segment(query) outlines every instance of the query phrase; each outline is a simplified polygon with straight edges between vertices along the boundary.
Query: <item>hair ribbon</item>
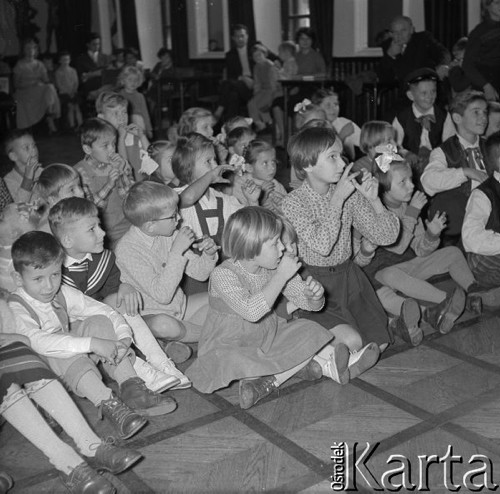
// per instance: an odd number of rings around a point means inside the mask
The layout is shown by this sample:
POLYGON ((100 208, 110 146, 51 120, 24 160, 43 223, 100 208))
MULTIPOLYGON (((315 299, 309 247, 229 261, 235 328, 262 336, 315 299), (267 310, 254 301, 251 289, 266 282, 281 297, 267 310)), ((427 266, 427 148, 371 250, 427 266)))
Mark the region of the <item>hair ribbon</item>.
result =
POLYGON ((404 161, 403 157, 397 153, 397 147, 393 144, 386 144, 375 147, 375 153, 380 153, 380 155, 375 158, 375 161, 380 170, 384 173, 388 172, 392 161, 404 161))
POLYGON ((297 103, 294 107, 294 112, 297 113, 301 113, 305 111, 306 111, 307 107, 311 105, 312 103, 309 99, 305 98, 302 102, 297 103))

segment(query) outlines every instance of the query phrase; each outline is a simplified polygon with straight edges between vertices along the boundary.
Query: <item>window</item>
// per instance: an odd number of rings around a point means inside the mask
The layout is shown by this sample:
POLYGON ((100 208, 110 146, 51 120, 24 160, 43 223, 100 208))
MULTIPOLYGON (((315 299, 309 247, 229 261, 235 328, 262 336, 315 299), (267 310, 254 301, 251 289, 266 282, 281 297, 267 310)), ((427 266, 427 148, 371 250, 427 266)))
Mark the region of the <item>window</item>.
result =
POLYGON ((283 33, 283 39, 294 39, 295 33, 300 27, 310 27, 310 11, 309 0, 282 0, 281 4, 283 33))

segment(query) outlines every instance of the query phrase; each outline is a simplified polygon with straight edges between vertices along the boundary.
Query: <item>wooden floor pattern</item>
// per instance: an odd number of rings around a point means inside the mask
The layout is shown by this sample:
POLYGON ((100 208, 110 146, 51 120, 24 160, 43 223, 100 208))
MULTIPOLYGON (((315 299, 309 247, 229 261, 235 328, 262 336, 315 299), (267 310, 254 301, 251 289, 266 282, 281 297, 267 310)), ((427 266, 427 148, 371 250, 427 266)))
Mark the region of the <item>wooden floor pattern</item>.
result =
MULTIPOLYGON (((367 465, 377 482, 390 467, 387 462, 391 455, 405 455, 414 467, 411 479, 418 483, 418 455, 444 456, 450 445, 454 454, 463 457, 463 463, 455 465, 453 480, 458 486, 471 467, 468 460, 475 455, 483 455, 491 461, 494 481, 500 483, 500 312, 486 312, 480 317, 464 317, 449 335, 428 334, 420 347, 413 348, 399 341, 386 352, 376 367, 343 387, 325 378, 314 383, 292 379, 277 393, 245 412, 237 405, 238 391, 235 385, 211 395, 203 395, 192 389, 171 393, 179 403, 178 410, 168 416, 151 418, 148 427, 125 444, 141 451, 146 458, 132 470, 118 476, 117 488, 120 493, 165 493, 270 491, 275 492, 332 492, 329 479, 332 474, 331 445, 344 441, 352 453, 354 443, 358 443, 358 451, 364 450, 366 443, 378 444, 367 465)), ((55 471, 41 454, 6 423, 1 430, 0 463, 16 480, 13 493, 46 493, 64 492, 55 471)), ((90 423, 103 436, 110 432, 105 422, 97 420, 95 409, 83 400, 75 398, 90 423)), ((432 493, 449 492, 444 485, 442 464, 429 467, 429 488, 432 493)), ((370 492, 376 485, 372 482, 368 485, 358 473, 357 480, 358 492, 370 492)))
MULTIPOLYGON (((411 479, 418 482, 418 455, 436 455, 443 457, 450 445, 463 462, 454 466, 454 482, 459 485, 470 468, 469 459, 480 454, 491 462, 493 482, 500 483, 500 312, 489 311, 479 317, 466 314, 449 335, 434 334, 427 328, 425 341, 415 349, 400 341, 386 351, 376 367, 344 387, 324 378, 313 383, 292 379, 277 393, 247 411, 239 409, 237 385, 210 395, 203 395, 192 389, 172 392, 179 405, 175 412, 164 417, 151 418, 148 426, 125 444, 144 453, 144 460, 131 470, 118 476, 116 484, 119 493, 227 493, 252 491, 321 493, 332 492, 330 480, 333 470, 331 447, 334 443, 345 442, 352 452, 353 445, 378 444, 367 465, 377 481, 389 469, 388 460, 392 455, 403 455, 410 460, 413 469, 411 479)), ((13 493, 56 493, 65 491, 47 460, 9 425, 5 423, 0 431, 0 466, 15 478, 13 493)), ((105 422, 98 420, 96 411, 88 402, 74 398, 98 434, 105 435, 111 432, 105 422)), ((444 484, 442 463, 429 466, 429 493, 450 492, 444 484)), ((359 492, 371 492, 374 488, 357 475, 359 492)), ((45 164, 55 161, 77 162, 69 159, 44 159, 45 164)), ((48 154, 42 144, 41 157, 48 154)), ((402 477, 394 477, 393 482, 400 482, 402 477)))

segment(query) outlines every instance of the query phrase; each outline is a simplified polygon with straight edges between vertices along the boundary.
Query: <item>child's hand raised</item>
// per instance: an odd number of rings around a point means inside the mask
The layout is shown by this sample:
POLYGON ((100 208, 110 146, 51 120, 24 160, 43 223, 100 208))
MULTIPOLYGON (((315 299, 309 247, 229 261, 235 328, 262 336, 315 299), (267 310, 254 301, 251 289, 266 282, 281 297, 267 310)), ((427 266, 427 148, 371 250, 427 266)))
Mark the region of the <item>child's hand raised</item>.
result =
POLYGON ((427 197, 423 192, 417 190, 413 195, 410 201, 409 205, 419 210, 423 208, 427 203, 428 202, 427 197))
POLYGON ((363 169, 363 174, 361 184, 358 184, 355 180, 353 183, 356 189, 367 199, 371 202, 373 202, 379 199, 378 195, 379 189, 379 183, 377 179, 370 173, 363 169))
POLYGON ((133 287, 127 283, 122 283, 119 287, 117 293, 117 300, 116 302, 117 308, 123 307, 126 314, 130 316, 136 316, 143 307, 143 302, 142 295, 133 287), (123 302, 124 308, 122 305, 123 302))
POLYGON ((197 240, 194 244, 193 247, 200 251, 205 253, 210 256, 215 256, 219 248, 213 239, 208 236, 209 235, 204 235, 201 240, 197 240))
POLYGON ((38 168, 42 167, 41 166, 39 162, 37 157, 33 155, 30 155, 27 161, 24 173, 24 177, 28 179, 33 180, 33 179, 38 168))
POLYGON ((353 163, 350 163, 344 170, 342 175, 340 179, 337 183, 335 187, 334 191, 330 200, 330 204, 337 206, 342 206, 346 199, 353 193, 355 189, 355 184, 354 186, 355 178, 359 175, 359 171, 351 174, 350 172, 353 166, 353 163))
POLYGON ((234 172, 235 170, 234 165, 226 164, 224 165, 220 165, 206 174, 209 175, 211 184, 231 183, 231 181, 223 176, 224 173, 230 171, 234 172))
POLYGON ((131 338, 126 338, 119 340, 117 343, 117 354, 114 360, 115 365, 118 365, 129 352, 130 350, 130 346, 132 342, 131 338))
POLYGON ((426 226, 430 233, 431 233, 435 236, 439 236, 440 234, 446 226, 447 219, 445 212, 441 213, 437 210, 432 220, 426 220, 426 226))
POLYGON ((259 198, 262 191, 261 187, 256 184, 253 180, 247 179, 241 188, 243 195, 247 201, 247 205, 258 205, 259 198))
POLYGON ((125 127, 126 131, 127 132, 136 135, 137 137, 141 137, 144 133, 143 129, 136 124, 134 123, 130 123, 132 124, 129 124, 125 127))
POLYGON ((313 301, 319 301, 323 299, 324 293, 324 287, 316 280, 313 277, 309 276, 305 279, 306 287, 304 291, 304 295, 309 299, 313 301))
POLYGON ((277 268, 276 274, 281 277, 286 281, 287 281, 295 275, 301 267, 301 263, 298 257, 285 252, 282 257, 280 262, 277 268))
POLYGON ((116 167, 119 171, 123 171, 125 167, 126 163, 125 159, 118 153, 117 154, 116 152, 111 155, 109 159, 110 163, 116 167))
POLYGON ((267 182, 263 182, 261 186, 262 190, 266 196, 267 196, 275 190, 275 183, 272 181, 265 181, 267 182))
POLYGON ((180 229, 172 245, 171 252, 176 253, 182 255, 188 250, 195 240, 195 235, 192 229, 188 226, 184 226, 180 228, 180 229))
POLYGON ((108 183, 112 186, 114 186, 119 178, 120 176, 120 172, 118 168, 114 167, 112 167, 109 173, 108 179, 108 183))

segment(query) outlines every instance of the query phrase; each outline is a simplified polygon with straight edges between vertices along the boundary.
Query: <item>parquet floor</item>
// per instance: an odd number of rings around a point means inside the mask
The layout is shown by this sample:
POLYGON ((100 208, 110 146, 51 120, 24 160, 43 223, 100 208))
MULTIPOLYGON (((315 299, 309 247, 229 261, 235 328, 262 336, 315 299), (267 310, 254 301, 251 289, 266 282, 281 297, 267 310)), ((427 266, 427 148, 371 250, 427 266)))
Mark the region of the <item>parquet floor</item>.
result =
MULTIPOLYGON (((373 492, 384 473, 401 465, 401 460, 389 464, 390 458, 408 458, 406 478, 418 485, 420 472, 431 493, 449 492, 450 482, 461 487, 461 492, 470 492, 463 482, 471 470, 485 465, 491 472, 491 482, 500 483, 500 312, 486 311, 480 318, 465 314, 449 335, 436 335, 429 330, 421 347, 413 348, 399 341, 385 352, 376 367, 344 387, 324 378, 313 383, 291 379, 280 391, 247 411, 239 409, 237 385, 210 395, 203 395, 192 389, 172 392, 179 405, 175 412, 164 417, 151 418, 148 426, 127 442, 128 446, 139 449, 146 458, 133 469, 118 476, 116 486, 119 493, 226 493, 254 491, 319 493, 333 492, 330 485, 333 468, 331 445, 343 442, 349 447, 351 465, 360 455, 352 457, 354 443, 358 443, 358 452, 363 451, 367 442, 376 447, 366 463, 366 470, 356 470, 357 492, 373 492), (451 446, 453 455, 463 460, 453 462, 452 477, 444 473, 447 462, 429 464, 427 476, 418 455, 444 457, 451 446), (366 482, 360 472, 364 473, 370 484, 366 482)), ((55 471, 44 457, 6 423, 0 431, 0 465, 16 479, 13 493, 51 493, 64 492, 55 471)), ((110 432, 105 422, 97 420, 95 409, 83 400, 75 399, 98 433, 105 435, 110 432)), ((483 474, 473 478, 477 485, 483 485, 483 474)), ((393 486, 402 481, 402 475, 392 477, 393 486)))

